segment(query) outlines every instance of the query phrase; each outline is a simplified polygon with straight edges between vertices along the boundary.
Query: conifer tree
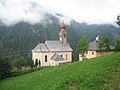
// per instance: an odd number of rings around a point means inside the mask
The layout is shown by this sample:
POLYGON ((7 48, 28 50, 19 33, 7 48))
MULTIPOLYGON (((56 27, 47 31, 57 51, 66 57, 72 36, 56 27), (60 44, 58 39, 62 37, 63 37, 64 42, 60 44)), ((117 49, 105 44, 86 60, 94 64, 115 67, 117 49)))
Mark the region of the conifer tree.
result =
POLYGON ((36 59, 35 63, 35 67, 39 66, 38 65, 38 59, 36 59))
POLYGON ((41 61, 39 59, 39 68, 41 65, 41 61))

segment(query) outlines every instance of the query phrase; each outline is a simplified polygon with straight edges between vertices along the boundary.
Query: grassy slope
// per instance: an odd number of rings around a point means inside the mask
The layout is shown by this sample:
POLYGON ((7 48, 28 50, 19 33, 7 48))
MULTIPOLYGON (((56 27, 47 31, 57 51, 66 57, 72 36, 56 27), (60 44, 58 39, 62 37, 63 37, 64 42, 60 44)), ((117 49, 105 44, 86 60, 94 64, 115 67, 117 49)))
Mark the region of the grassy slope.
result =
POLYGON ((116 53, 116 54, 105 56, 89 60, 81 62, 78 62, 70 64, 59 66, 47 68, 37 71, 23 75, 10 78, 0 81, 0 90, 94 90, 109 89, 113 90, 116 89, 116 90, 120 89, 120 53, 116 53))

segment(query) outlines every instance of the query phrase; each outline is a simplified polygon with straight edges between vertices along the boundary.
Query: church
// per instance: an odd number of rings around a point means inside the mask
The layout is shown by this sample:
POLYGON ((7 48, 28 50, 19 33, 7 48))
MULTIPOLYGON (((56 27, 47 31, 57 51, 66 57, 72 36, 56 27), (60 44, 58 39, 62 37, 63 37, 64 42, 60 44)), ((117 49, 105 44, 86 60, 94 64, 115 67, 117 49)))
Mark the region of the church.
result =
POLYGON ((67 41, 67 33, 66 28, 64 23, 62 23, 60 29, 59 36, 59 40, 46 40, 45 43, 39 43, 32 51, 32 59, 34 62, 34 64, 37 59, 39 61, 40 59, 41 65, 39 66, 54 66, 59 65, 64 63, 68 63, 72 61, 72 52, 73 50, 70 45, 67 41))

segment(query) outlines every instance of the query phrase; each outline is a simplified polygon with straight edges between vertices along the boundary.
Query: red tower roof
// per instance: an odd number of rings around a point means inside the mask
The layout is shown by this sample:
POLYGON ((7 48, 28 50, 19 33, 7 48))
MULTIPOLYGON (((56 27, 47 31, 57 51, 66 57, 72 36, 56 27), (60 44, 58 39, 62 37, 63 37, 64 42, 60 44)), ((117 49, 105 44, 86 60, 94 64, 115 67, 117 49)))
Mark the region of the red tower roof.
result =
POLYGON ((61 29, 65 29, 66 28, 64 22, 62 22, 61 25, 61 29))
POLYGON ((60 32, 66 32, 66 28, 64 22, 62 22, 61 25, 60 30, 61 28, 60 32))

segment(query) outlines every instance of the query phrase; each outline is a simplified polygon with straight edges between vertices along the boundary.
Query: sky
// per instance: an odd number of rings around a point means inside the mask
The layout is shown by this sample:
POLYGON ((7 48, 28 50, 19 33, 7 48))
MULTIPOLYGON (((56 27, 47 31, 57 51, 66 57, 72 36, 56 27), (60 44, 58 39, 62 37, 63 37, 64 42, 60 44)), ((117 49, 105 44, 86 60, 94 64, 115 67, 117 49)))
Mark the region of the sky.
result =
POLYGON ((65 19, 71 21, 69 20, 73 19, 79 22, 85 22, 89 24, 104 24, 106 23, 111 24, 115 23, 117 16, 120 12, 120 0, 0 0, 0 18, 1 22, 7 25, 13 25, 21 21, 23 21, 28 22, 32 24, 36 23, 41 22, 43 21, 45 17, 44 16, 46 12, 48 12, 54 15, 55 15, 55 12, 63 14, 63 15, 69 19, 65 19))

